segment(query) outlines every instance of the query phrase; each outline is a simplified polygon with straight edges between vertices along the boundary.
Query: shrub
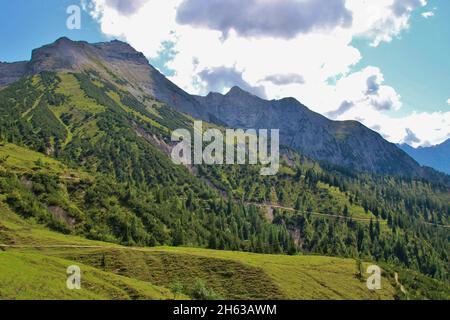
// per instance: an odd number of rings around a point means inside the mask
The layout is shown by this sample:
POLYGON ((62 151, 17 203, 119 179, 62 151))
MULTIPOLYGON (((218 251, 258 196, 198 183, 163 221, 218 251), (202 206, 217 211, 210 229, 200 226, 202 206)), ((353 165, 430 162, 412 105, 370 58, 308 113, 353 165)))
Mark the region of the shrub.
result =
POLYGON ((197 279, 197 280, 190 294, 190 295, 193 299, 200 300, 218 300, 222 298, 212 290, 207 288, 204 283, 201 279, 197 279))

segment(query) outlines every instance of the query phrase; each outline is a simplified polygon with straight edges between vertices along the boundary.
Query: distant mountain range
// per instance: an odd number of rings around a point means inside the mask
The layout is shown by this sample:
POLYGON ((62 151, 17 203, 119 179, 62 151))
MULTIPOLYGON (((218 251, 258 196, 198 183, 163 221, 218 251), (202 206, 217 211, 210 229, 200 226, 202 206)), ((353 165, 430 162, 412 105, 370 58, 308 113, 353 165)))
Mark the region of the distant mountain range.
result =
POLYGON ((332 121, 323 116, 312 111, 293 98, 267 101, 235 87, 226 94, 211 93, 205 97, 190 95, 170 81, 162 74, 148 63, 144 55, 136 51, 129 45, 120 41, 92 44, 85 42, 76 42, 66 38, 62 38, 53 43, 33 51, 31 61, 14 63, 0 63, 0 87, 8 85, 24 76, 38 73, 42 71, 68 71, 77 72, 93 70, 99 73, 103 79, 114 81, 119 77, 122 86, 139 99, 150 95, 180 111, 199 119, 234 128, 256 128, 280 129, 281 143, 314 159, 357 170, 383 174, 426 177, 435 174, 419 164, 395 145, 386 141, 377 133, 355 121, 332 121))
POLYGON ((450 175, 450 138, 441 144, 435 146, 414 148, 406 144, 400 144, 399 147, 413 158, 422 165, 431 167, 439 171, 446 173, 450 175))

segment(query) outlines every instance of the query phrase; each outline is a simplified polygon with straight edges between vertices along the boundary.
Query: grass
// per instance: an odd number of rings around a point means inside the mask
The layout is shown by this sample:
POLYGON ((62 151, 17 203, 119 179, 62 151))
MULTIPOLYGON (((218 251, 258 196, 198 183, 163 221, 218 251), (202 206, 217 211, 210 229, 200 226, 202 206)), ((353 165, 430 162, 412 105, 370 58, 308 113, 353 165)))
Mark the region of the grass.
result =
POLYGON ((326 190, 332 197, 334 199, 338 202, 341 207, 347 206, 349 210, 349 216, 355 218, 369 219, 372 218, 375 222, 376 218, 371 211, 365 212, 364 208, 359 205, 353 204, 350 203, 347 196, 336 187, 330 186, 323 183, 319 183, 319 188, 326 190))
POLYGON ((59 176, 62 179, 90 179, 90 175, 80 170, 71 168, 68 167, 59 161, 43 154, 14 144, 6 143, 0 143, 0 171, 1 169, 20 174, 22 173, 31 172, 40 173, 59 176))
MULTIPOLYGON (((9 245, 4 252, 0 251, 0 299, 162 299, 173 298, 168 289, 175 284, 182 284, 188 294, 199 279, 220 297, 227 299, 392 299, 401 296, 393 278, 394 270, 388 266, 382 280, 382 290, 369 291, 364 280, 358 279, 355 259, 315 256, 301 256, 269 255, 179 247, 131 248, 50 231, 31 219, 26 220, 14 213, 4 201, 4 197, 0 193, 0 244, 9 245), (83 273, 84 285, 81 291, 72 291, 65 288, 66 267, 74 264, 79 265, 83 273)), ((4 170, 22 172, 38 170, 57 176, 84 177, 87 173, 72 171, 56 160, 12 144, 2 144, 0 148, 0 159, 8 155, 1 165, 4 170), (35 168, 38 160, 47 165, 35 168)), ((448 287, 428 278, 405 271, 400 272, 411 288, 418 291, 411 297, 420 297, 428 290, 440 297, 448 291, 448 287), (413 281, 408 279, 419 279, 420 285, 413 281)), ((334 194, 343 202, 348 200, 341 194, 334 194)), ((370 264, 365 262, 364 269, 370 264)))
MULTIPOLYGON (((97 288, 95 278, 100 276, 100 282, 105 281, 102 277, 112 277, 115 273, 124 277, 119 279, 134 279, 138 285, 144 283, 167 288, 176 283, 181 283, 187 289, 191 289, 197 280, 201 279, 220 296, 227 299, 393 299, 396 291, 388 279, 383 279, 383 289, 376 292, 369 291, 366 287, 356 276, 356 265, 354 260, 337 258, 313 256, 294 256, 268 255, 200 249, 163 247, 153 248, 127 248, 117 245, 71 236, 62 235, 33 224, 16 216, 4 205, 0 205, 2 220, 0 224, 0 242, 9 244, 31 246, 26 248, 7 249, 2 258, 0 273, 9 278, 18 270, 27 277, 18 282, 12 283, 0 278, 1 287, 22 291, 25 287, 28 295, 24 294, 16 297, 39 299, 44 298, 56 298, 55 294, 65 289, 60 287, 65 283, 60 279, 55 279, 49 274, 56 274, 65 279, 64 268, 72 264, 78 265, 92 276, 89 283, 93 283, 93 288, 97 288), (98 246, 96 248, 44 247, 56 245, 98 246), (55 288, 46 284, 50 281, 56 281, 59 287, 55 288), (43 287, 49 294, 41 293, 38 287, 43 287), (10 267, 15 263, 19 264, 17 268, 10 267)), ((102 298, 128 298, 118 289, 111 288, 112 295, 106 295, 99 284, 100 291, 86 292, 83 296, 70 292, 60 297, 67 298, 97 299, 102 298)), ((0 297, 8 298, 10 293, 6 292, 0 290, 0 297)), ((152 299, 152 296, 137 296, 152 299)))
POLYGON ((0 162, 0 167, 4 167, 9 171, 18 172, 39 171, 47 173, 60 174, 69 172, 66 166, 56 160, 46 156, 41 153, 32 151, 14 144, 6 143, 2 143, 0 146, 0 159, 4 159, 4 161, 0 162), (41 162, 42 166, 38 166, 37 162, 41 162))
POLYGON ((40 98, 36 100, 32 106, 32 107, 27 110, 22 114, 22 118, 27 118, 28 120, 31 118, 27 116, 36 109, 36 108, 39 104, 42 96, 40 97, 38 97, 40 98))
MULTIPOLYGON (((173 284, 182 284, 187 294, 199 279, 220 297, 227 299, 394 299, 400 295, 393 278, 392 268, 383 277, 381 290, 369 291, 364 280, 357 278, 356 260, 332 257, 269 255, 179 247, 133 248, 53 232, 31 220, 26 220, 11 211, 0 193, 0 244, 10 245, 0 252, 0 299, 167 299, 174 298, 169 289, 173 284), (65 284, 67 267, 74 264, 81 267, 83 275, 82 290, 68 290, 65 284)), ((0 164, 4 170, 22 172, 39 170, 49 174, 71 177, 83 177, 87 173, 72 171, 59 162, 44 155, 12 144, 2 144, 0 148, 0 159, 6 159, 0 164), (47 165, 36 168, 37 160, 47 165)), ((406 280, 423 292, 430 288, 441 297, 441 292, 448 292, 448 288, 423 276, 420 280, 426 287, 419 287, 412 279, 417 279, 419 275, 401 271, 406 280)), ((347 201, 342 194, 334 194, 341 201, 347 201)), ((370 264, 364 263, 365 268, 370 264)))
POLYGON ((388 279, 383 279, 383 289, 375 292, 369 291, 364 283, 356 277, 356 265, 354 260, 328 257, 267 255, 179 247, 131 248, 52 232, 30 221, 23 219, 16 215, 4 204, 0 203, 0 243, 26 247, 20 248, 6 248, 6 252, 0 252, 0 298, 7 299, 15 297, 26 299, 122 299, 133 298, 154 299, 167 298, 167 288, 176 283, 180 283, 189 291, 198 279, 204 281, 206 286, 225 299, 393 299, 396 291, 388 279), (65 268, 72 264, 79 265, 86 276, 85 292, 66 292, 64 279, 66 279, 65 268), (77 248, 67 247, 71 245, 86 246, 77 248), (19 279, 12 282, 7 279, 19 279))
POLYGON ((81 89, 78 81, 74 75, 66 73, 59 73, 58 76, 61 80, 61 81, 56 92, 63 94, 70 97, 69 102, 66 102, 63 106, 59 106, 54 108, 54 112, 59 116, 64 112, 69 112, 72 106, 76 106, 76 110, 80 110, 94 114, 99 113, 105 111, 105 107, 98 105, 96 101, 87 97, 81 89))
POLYGON ((64 116, 70 115, 70 120, 66 127, 68 132, 68 136, 64 144, 68 144, 72 139, 73 136, 82 132, 89 136, 93 136, 97 133, 98 129, 95 122, 92 117, 94 115, 105 111, 105 107, 101 106, 94 100, 86 96, 80 87, 80 85, 76 77, 68 73, 59 73, 58 75, 61 80, 57 89, 56 92, 64 95, 70 99, 60 106, 54 106, 50 108, 55 115, 60 119, 64 116), (82 122, 81 126, 74 126, 74 124, 78 124, 82 122))
POLYGON ((72 261, 48 256, 38 253, 8 251, 0 253, 0 298, 11 300, 43 299, 50 300, 56 299, 97 300, 109 299, 128 300, 148 299, 157 300, 170 298, 172 294, 166 289, 158 287, 142 281, 109 273, 84 265, 79 265, 82 271, 81 290, 69 290, 66 285, 67 276, 66 271, 69 266, 73 265, 72 261))
POLYGON ((54 254, 77 249, 66 248, 52 249, 44 246, 102 246, 111 250, 119 246, 112 244, 88 240, 82 237, 68 236, 50 231, 28 220, 23 219, 16 215, 4 204, 0 202, 0 244, 4 244, 23 247, 12 248, 8 247, 0 251, 0 299, 120 299, 146 299, 157 300, 174 298, 169 290, 131 277, 126 277, 75 262, 70 260, 59 258, 54 254), (76 264, 82 269, 82 290, 69 290, 66 286, 67 275, 66 271, 67 267, 76 264))
POLYGON ((365 281, 360 281, 356 276, 357 271, 355 261, 350 259, 316 256, 298 256, 270 255, 188 248, 166 248, 151 249, 155 252, 170 254, 187 254, 193 257, 200 257, 241 263, 259 269, 266 280, 272 282, 277 285, 284 298, 291 299, 392 299, 395 294, 395 290, 388 279, 384 278, 382 291, 368 291, 365 281))
POLYGON ((116 270, 119 274, 149 282, 165 287, 169 287, 176 283, 181 283, 187 292, 193 289, 196 282, 200 279, 219 296, 226 299, 281 299, 287 297, 276 284, 268 278, 263 269, 257 266, 252 266, 238 261, 194 255, 188 251, 172 252, 159 248, 163 250, 135 249, 131 250, 123 249, 115 249, 111 250, 99 249, 78 250, 78 252, 62 253, 56 253, 76 261, 110 271, 116 270))
MULTIPOLYGON (((131 113, 138 118, 150 124, 155 127, 162 129, 163 127, 162 125, 146 116, 139 112, 130 108, 122 103, 120 98, 118 94, 115 92, 108 92, 108 96, 114 100, 120 107, 126 111, 126 112, 131 113)), ((147 108, 151 111, 148 112, 151 113, 155 114, 155 113, 151 108, 147 108)))
MULTIPOLYGON (((182 284, 187 294, 193 287, 195 283, 200 279, 221 298, 228 299, 392 299, 401 296, 393 279, 394 269, 390 266, 387 273, 383 273, 381 290, 371 291, 367 289, 365 281, 358 279, 356 261, 351 259, 317 256, 296 256, 272 255, 178 247, 134 248, 90 240, 80 237, 64 235, 50 231, 28 220, 23 219, 16 215, 4 204, 0 202, 0 244, 10 244, 23 247, 7 247, 5 252, 0 251, 0 299, 174 299, 168 288, 175 284, 182 284), (79 265, 83 273, 82 290, 73 292, 65 287, 66 268, 71 265, 79 265)), ((407 290, 417 290, 421 292, 411 292, 411 297, 418 298, 430 288, 440 298, 448 292, 448 287, 421 275, 420 284, 407 279, 419 276, 404 270, 399 270, 400 279, 405 279, 407 290)), ((364 263, 365 270, 370 263, 364 263)))

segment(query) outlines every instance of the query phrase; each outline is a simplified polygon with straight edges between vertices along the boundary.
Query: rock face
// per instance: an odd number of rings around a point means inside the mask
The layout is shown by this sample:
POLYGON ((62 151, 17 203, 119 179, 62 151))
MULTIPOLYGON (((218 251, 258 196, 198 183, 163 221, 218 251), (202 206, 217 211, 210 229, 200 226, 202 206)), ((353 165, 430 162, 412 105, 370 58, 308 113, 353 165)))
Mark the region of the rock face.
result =
POLYGON ((408 175, 420 175, 422 170, 417 163, 394 145, 386 141, 377 133, 354 121, 346 121, 340 122, 332 121, 319 114, 313 112, 293 98, 269 101, 261 99, 234 86, 226 95, 214 93, 204 97, 197 97, 200 106, 201 114, 195 115, 200 118, 212 122, 219 122, 235 128, 280 129, 280 137, 281 143, 315 159, 327 161, 331 163, 363 171, 382 173, 408 175))
POLYGON ((399 145, 399 147, 407 153, 418 162, 422 165, 428 166, 445 173, 450 175, 450 138, 441 144, 435 146, 429 147, 424 147, 414 148, 406 144, 399 145))
POLYGON ((26 72, 27 62, 4 63, 0 62, 0 88, 7 86, 9 84, 18 80, 24 76, 26 72))
POLYGON ((32 57, 27 67, 27 71, 31 73, 37 73, 43 71, 79 71, 91 68, 96 70, 111 64, 118 68, 120 67, 120 62, 125 62, 130 65, 148 65, 148 62, 143 54, 136 51, 128 44, 118 41, 114 41, 106 43, 90 44, 83 41, 74 42, 67 38, 60 38, 54 43, 32 51, 32 57))
POLYGON ((144 55, 136 51, 128 44, 118 41, 94 44, 72 41, 66 38, 61 38, 54 43, 34 50, 30 62, 0 65, 0 84, 6 85, 25 75, 33 74, 43 71, 80 71, 89 69, 97 71, 104 78, 124 86, 138 98, 150 95, 168 104, 177 110, 191 115, 196 118, 234 128, 255 128, 280 129, 281 143, 315 159, 321 160, 358 170, 384 174, 391 174, 413 176, 425 176, 424 169, 403 151, 385 140, 375 132, 354 121, 346 121, 340 122, 332 121, 312 111, 293 98, 267 101, 235 87, 226 94, 211 93, 205 97, 191 95, 181 89, 150 65, 144 55))

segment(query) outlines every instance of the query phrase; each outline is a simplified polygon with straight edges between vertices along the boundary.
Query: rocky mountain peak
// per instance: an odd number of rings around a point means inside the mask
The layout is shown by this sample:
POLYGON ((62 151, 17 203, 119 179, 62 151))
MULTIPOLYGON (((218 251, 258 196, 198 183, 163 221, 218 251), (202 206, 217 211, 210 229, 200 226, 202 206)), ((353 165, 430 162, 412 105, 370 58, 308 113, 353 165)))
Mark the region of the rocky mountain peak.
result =
POLYGON ((102 56, 107 59, 116 60, 120 60, 130 62, 137 64, 148 65, 148 61, 144 54, 136 50, 127 43, 117 40, 113 40, 113 41, 94 44, 93 47, 99 50, 102 56))
POLYGON ((228 92, 226 95, 228 96, 237 95, 249 95, 251 94, 247 92, 242 89, 238 86, 233 86, 228 92))
POLYGON ((211 94, 205 97, 191 95, 173 83, 149 64, 144 55, 133 48, 128 44, 118 40, 93 44, 81 41, 73 41, 64 37, 51 44, 33 51, 32 59, 29 63, 0 65, 0 86, 4 83, 8 84, 24 75, 37 73, 41 71, 59 71, 82 72, 89 69, 95 70, 106 80, 113 82, 120 80, 122 86, 126 86, 130 93, 139 98, 150 95, 179 111, 189 114, 195 118, 234 128, 280 129, 280 139, 282 144, 316 160, 320 160, 359 171, 366 171, 375 173, 414 176, 424 176, 424 171, 414 160, 394 145, 384 140, 381 136, 357 122, 342 122, 332 121, 319 114, 312 111, 293 98, 269 101, 258 97, 237 86, 232 87, 227 94, 211 94))
POLYGON ((34 50, 33 49, 31 60, 28 64, 27 71, 32 74, 44 71, 52 71, 69 70, 74 71, 82 69, 90 59, 89 54, 89 44, 86 42, 79 42, 73 41, 65 37, 61 37, 53 43, 34 50))
POLYGON ((38 73, 44 71, 66 71, 77 72, 88 69, 92 69, 103 72, 105 63, 112 68, 116 67, 121 64, 123 70, 125 65, 133 66, 138 65, 148 68, 152 68, 143 53, 137 51, 127 43, 117 40, 92 44, 82 41, 74 41, 66 37, 61 37, 52 43, 33 50, 31 60, 27 62, 8 64, 1 63, 0 68, 0 87, 15 81, 24 76, 38 73))

